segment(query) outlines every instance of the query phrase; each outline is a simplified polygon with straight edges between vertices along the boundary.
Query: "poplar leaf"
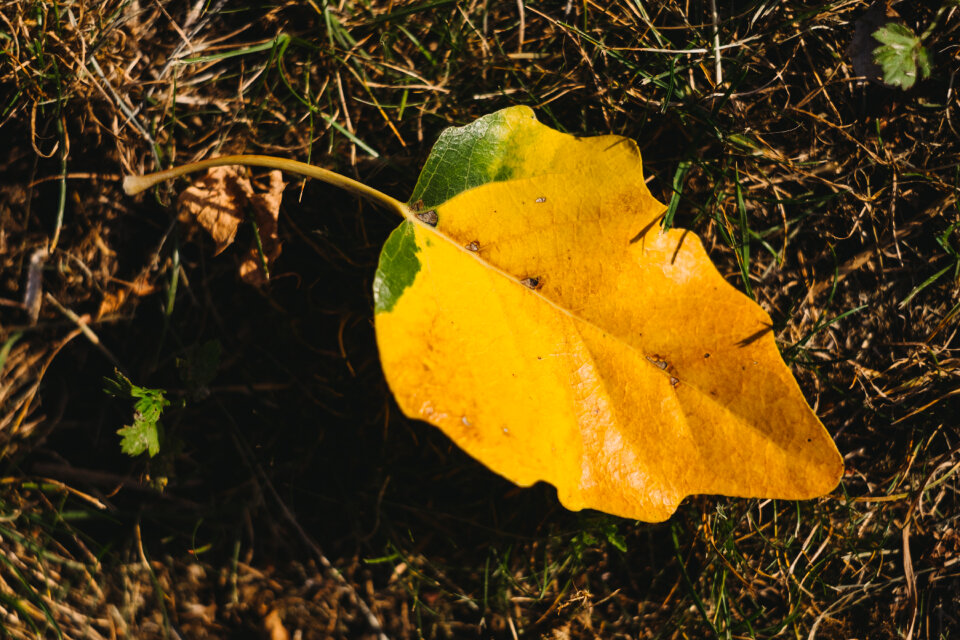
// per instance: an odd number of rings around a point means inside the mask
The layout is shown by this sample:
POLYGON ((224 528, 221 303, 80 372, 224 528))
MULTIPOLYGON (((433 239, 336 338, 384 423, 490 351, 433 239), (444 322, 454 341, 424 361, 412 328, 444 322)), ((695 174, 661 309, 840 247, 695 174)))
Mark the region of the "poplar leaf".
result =
POLYGON ((806 499, 832 491, 842 474, 843 462, 832 440, 807 403, 778 350, 768 314, 719 275, 695 234, 680 229, 660 230, 664 206, 647 191, 637 144, 620 136, 573 137, 537 123, 530 108, 513 107, 443 133, 429 156, 409 203, 409 214, 385 243, 374 284, 376 334, 385 376, 404 414, 434 424, 484 465, 523 487, 544 480, 556 486, 561 503, 571 509, 591 508, 630 518, 656 522, 668 518, 687 494, 806 499))

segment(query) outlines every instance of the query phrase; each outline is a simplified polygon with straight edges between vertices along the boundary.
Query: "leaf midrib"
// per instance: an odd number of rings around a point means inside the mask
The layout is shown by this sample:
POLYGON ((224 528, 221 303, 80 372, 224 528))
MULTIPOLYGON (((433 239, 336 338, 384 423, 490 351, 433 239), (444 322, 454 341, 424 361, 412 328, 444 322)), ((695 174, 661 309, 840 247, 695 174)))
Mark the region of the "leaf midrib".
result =
MULTIPOLYGON (((523 285, 517 277, 501 268, 487 261, 481 257, 480 252, 474 252, 467 249, 459 242, 436 227, 427 224, 419 220, 411 209, 405 205, 404 215, 407 221, 419 226, 429 233, 442 239, 450 244, 462 254, 478 262, 483 266, 508 280, 528 294, 537 297, 560 313, 576 321, 581 322, 601 332, 611 336, 632 350, 640 353, 649 366, 665 377, 674 377, 686 383, 683 379, 678 376, 673 376, 650 361, 650 355, 643 349, 634 345, 619 335, 609 331, 586 319, 556 302, 539 291, 523 285)), ((687 383, 693 388, 705 396, 710 395, 695 384, 687 383)), ((481 188, 486 185, 481 185, 456 194, 459 196, 472 190, 481 188)), ((448 200, 435 206, 440 207, 450 201, 448 200)), ((502 182, 513 182, 510 180, 502 182)))

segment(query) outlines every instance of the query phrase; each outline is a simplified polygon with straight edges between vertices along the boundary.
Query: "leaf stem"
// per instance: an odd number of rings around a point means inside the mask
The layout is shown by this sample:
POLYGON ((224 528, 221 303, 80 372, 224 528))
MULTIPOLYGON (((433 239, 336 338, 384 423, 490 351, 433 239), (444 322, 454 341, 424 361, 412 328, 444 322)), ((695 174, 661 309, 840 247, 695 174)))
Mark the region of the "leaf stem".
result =
POLYGON ((164 181, 213 167, 232 165, 254 166, 276 169, 320 180, 348 191, 394 211, 406 219, 411 215, 406 205, 392 197, 357 181, 326 169, 298 161, 266 155, 228 155, 186 164, 162 171, 139 176, 126 176, 123 181, 123 189, 129 195, 135 195, 164 181))

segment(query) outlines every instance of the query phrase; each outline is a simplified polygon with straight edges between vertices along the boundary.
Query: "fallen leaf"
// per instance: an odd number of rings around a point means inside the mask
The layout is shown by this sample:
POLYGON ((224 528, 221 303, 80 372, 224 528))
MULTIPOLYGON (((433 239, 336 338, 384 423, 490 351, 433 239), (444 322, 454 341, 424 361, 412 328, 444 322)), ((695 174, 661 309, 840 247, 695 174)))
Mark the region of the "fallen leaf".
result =
POLYGON ((254 208, 254 218, 262 249, 262 255, 259 247, 255 244, 239 267, 240 277, 249 284, 260 285, 269 280, 269 266, 281 254, 282 248, 278 233, 279 212, 285 183, 280 170, 270 171, 268 191, 264 193, 254 193, 251 187, 247 193, 248 200, 254 208), (264 259, 268 270, 264 270, 264 259))
POLYGON ((678 229, 662 232, 658 222, 665 208, 648 193, 637 144, 618 135, 582 138, 560 133, 537 122, 530 108, 512 107, 443 133, 428 158, 401 223, 384 245, 374 283, 376 335, 386 378, 404 414, 435 424, 481 463, 523 487, 544 479, 556 487, 560 501, 571 510, 590 508, 651 522, 667 519, 686 495, 697 494, 802 499, 828 493, 838 482, 844 466, 834 443, 809 406, 778 351, 769 315, 719 275, 695 234, 678 229))
POLYGON ((96 314, 95 319, 100 320, 106 315, 113 313, 119 309, 125 301, 127 297, 127 291, 124 287, 113 292, 106 292, 96 314))
POLYGON ((115 279, 113 280, 120 282, 123 286, 113 291, 106 292, 95 317, 98 320, 111 313, 118 311, 129 296, 142 297, 153 293, 158 289, 150 280, 151 273, 148 267, 142 271, 133 282, 126 282, 115 279))
POLYGON ((182 192, 178 199, 180 221, 187 224, 194 222, 207 231, 216 244, 215 256, 220 253, 233 242, 239 225, 244 219, 244 208, 248 201, 247 193, 252 190, 248 181, 237 167, 218 167, 208 170, 207 174, 195 181, 192 185, 182 192))
POLYGON ((269 265, 280 255, 282 248, 278 233, 279 210, 285 185, 281 172, 276 170, 269 173, 269 184, 266 193, 257 192, 247 177, 236 166, 212 167, 205 175, 182 193, 178 200, 180 211, 179 219, 185 223, 195 222, 209 234, 216 244, 215 256, 219 254, 234 241, 239 225, 244 220, 247 209, 251 208, 259 244, 255 241, 238 268, 241 278, 249 284, 260 285, 269 279, 269 265))

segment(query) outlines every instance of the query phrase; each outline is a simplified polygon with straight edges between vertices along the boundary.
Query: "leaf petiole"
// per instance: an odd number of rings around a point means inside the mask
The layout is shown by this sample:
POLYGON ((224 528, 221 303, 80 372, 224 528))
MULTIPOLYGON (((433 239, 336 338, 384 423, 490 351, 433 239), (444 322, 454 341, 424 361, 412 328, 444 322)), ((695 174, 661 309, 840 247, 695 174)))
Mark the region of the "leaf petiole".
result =
POLYGON ((126 176, 123 181, 123 190, 129 195, 135 195, 164 181, 213 167, 231 165, 254 166, 275 169, 317 179, 355 194, 394 211, 403 217, 408 218, 412 215, 405 204, 386 194, 347 177, 320 167, 289 159, 263 155, 228 155, 186 164, 162 171, 139 176, 126 176))

